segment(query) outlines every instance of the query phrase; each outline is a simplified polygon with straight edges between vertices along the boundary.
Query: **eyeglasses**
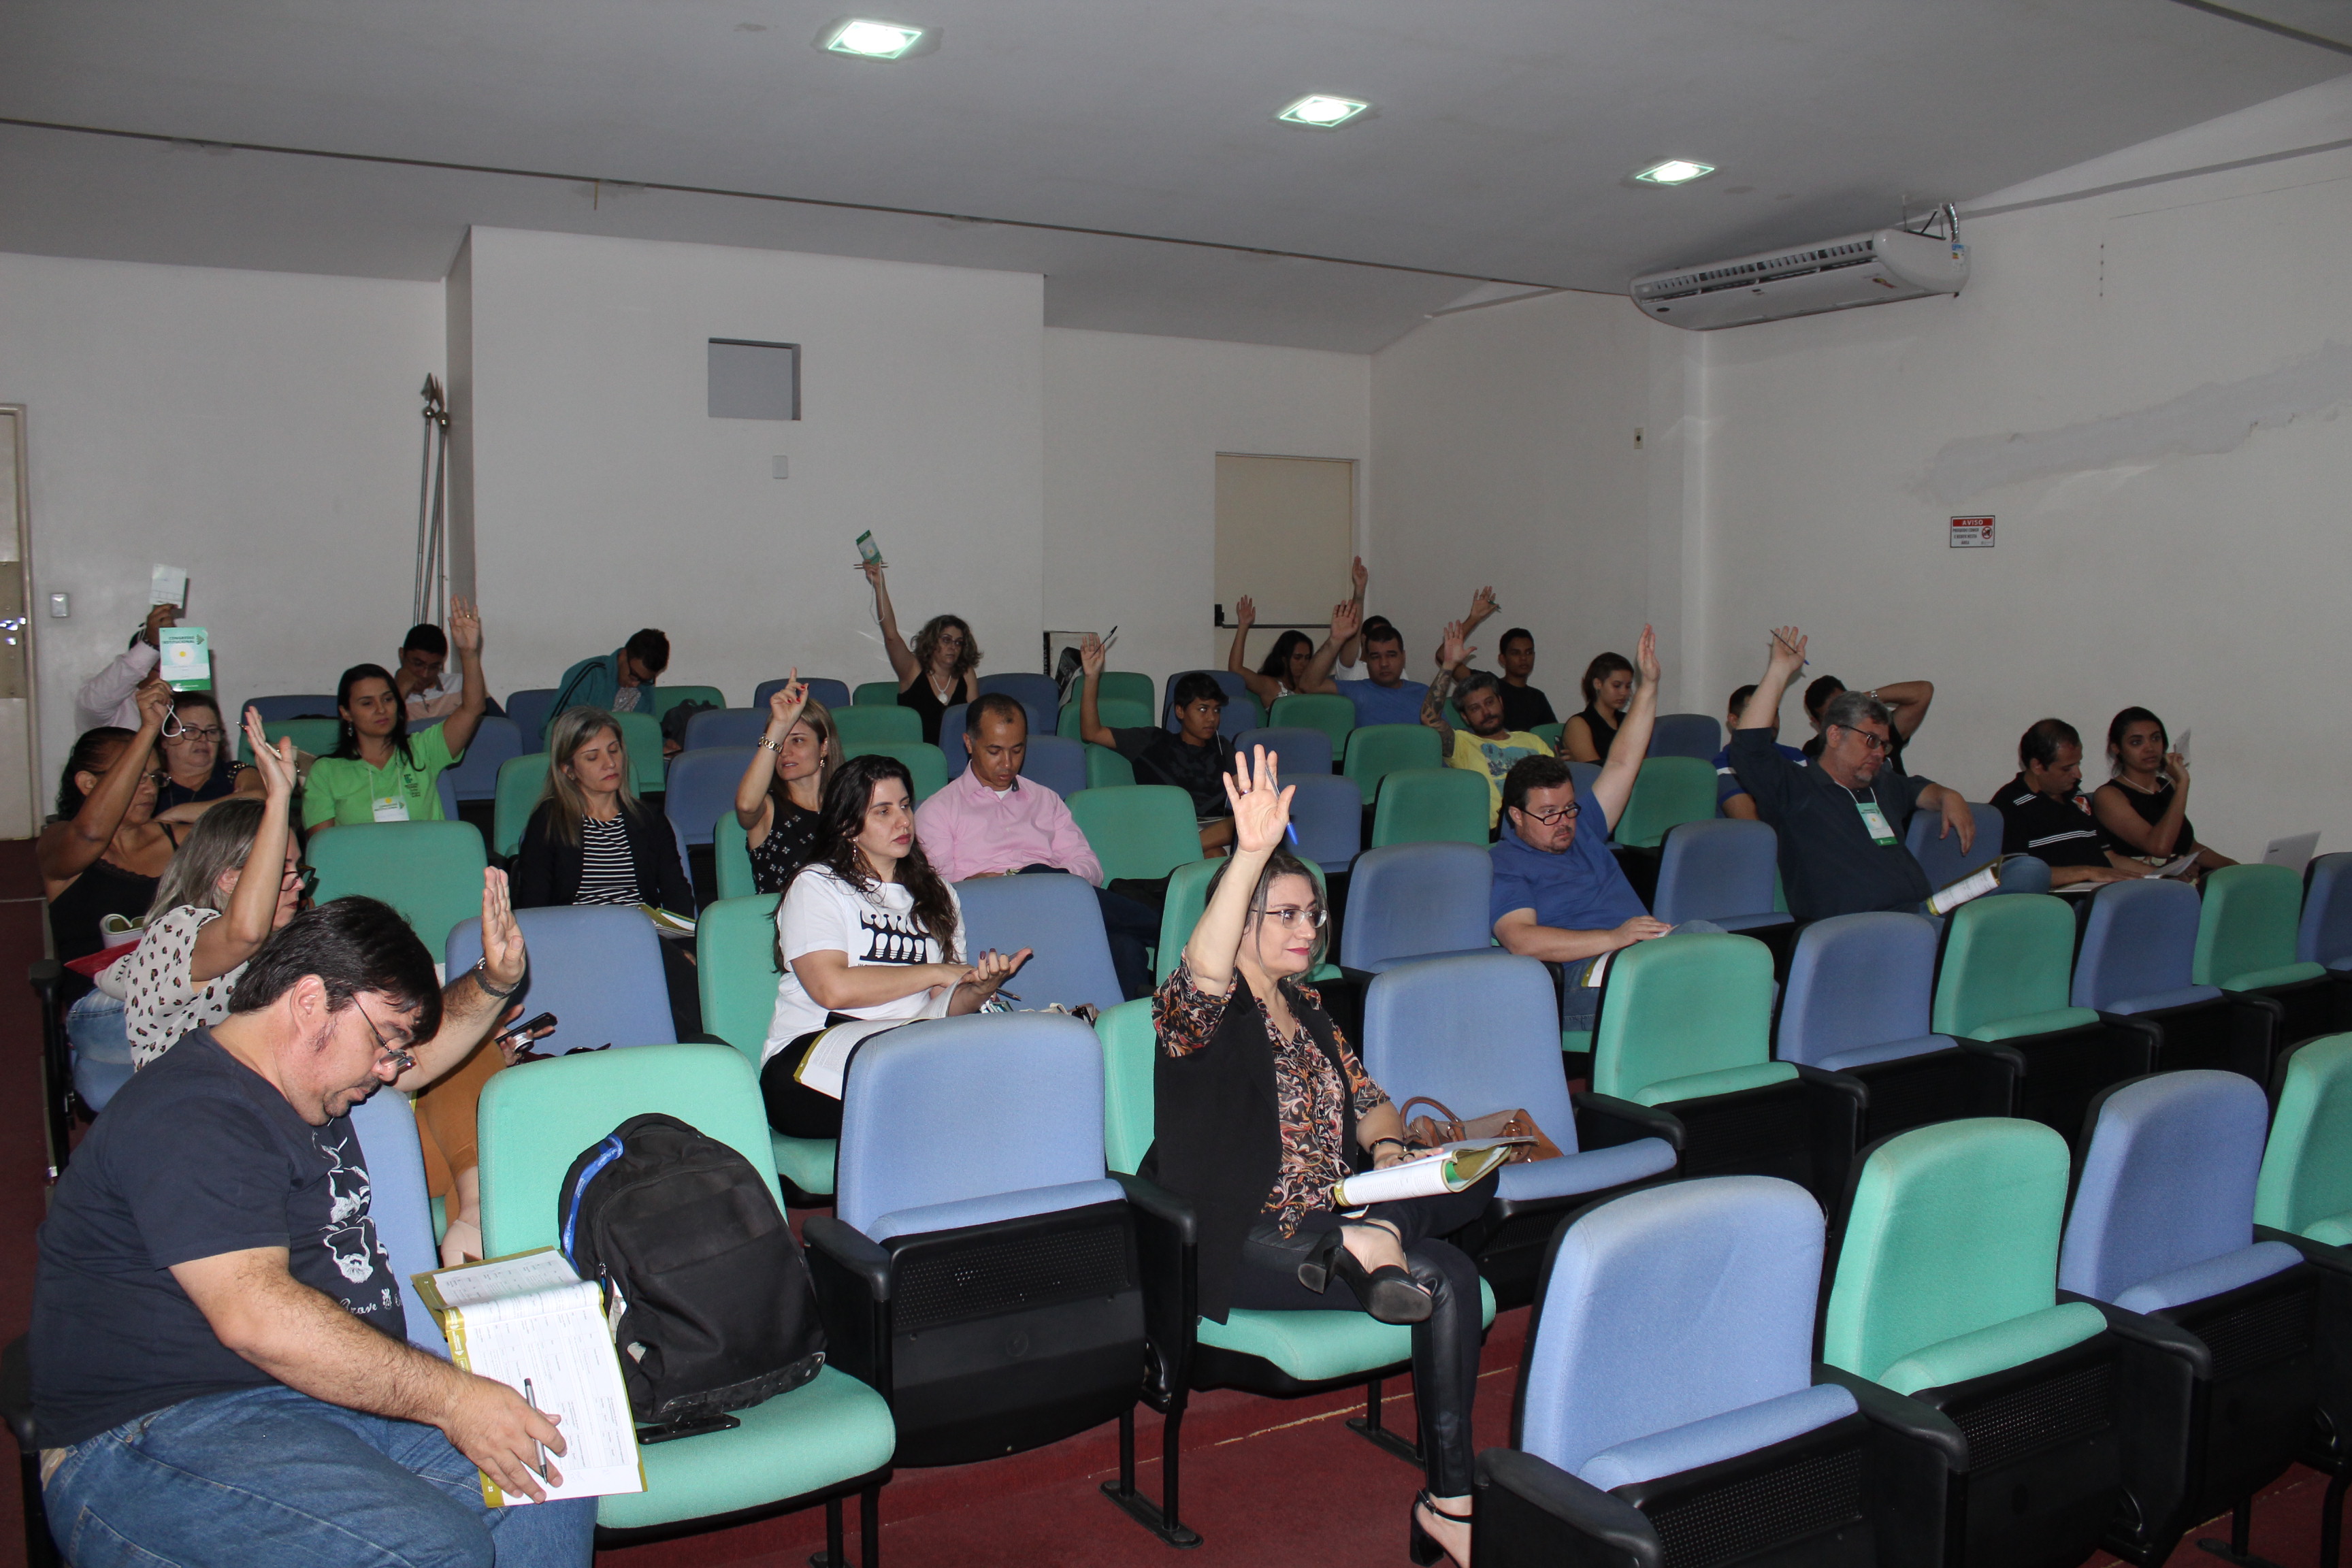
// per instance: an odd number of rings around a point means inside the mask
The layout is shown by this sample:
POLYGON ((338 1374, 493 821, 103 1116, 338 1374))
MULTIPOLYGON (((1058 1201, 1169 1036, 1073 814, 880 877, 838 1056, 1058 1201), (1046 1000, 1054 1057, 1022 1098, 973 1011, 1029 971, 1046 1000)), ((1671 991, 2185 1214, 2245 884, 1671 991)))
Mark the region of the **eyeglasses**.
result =
POLYGON ((364 1008, 354 996, 352 1005, 368 1026, 377 1043, 380 1051, 375 1066, 393 1065, 398 1072, 405 1073, 416 1065, 416 1059, 412 1050, 405 1047, 396 1047, 387 1041, 364 1008))
POLYGON ((225 738, 226 731, 219 726, 194 727, 183 725, 174 735, 166 738, 184 738, 207 741, 218 743, 225 738))
POLYGON ((1862 742, 1868 751, 1884 754, 1891 749, 1892 738, 1848 726, 1839 725, 1834 727, 1844 730, 1862 742))
POLYGON ((1309 929, 1320 929, 1326 924, 1329 911, 1319 906, 1282 906, 1265 909, 1260 911, 1263 916, 1286 928, 1304 924, 1309 929))
POLYGON ((1526 805, 1517 808, 1523 815, 1541 826, 1549 826, 1564 820, 1574 821, 1580 814, 1580 807, 1571 803, 1549 812, 1539 811, 1526 805))

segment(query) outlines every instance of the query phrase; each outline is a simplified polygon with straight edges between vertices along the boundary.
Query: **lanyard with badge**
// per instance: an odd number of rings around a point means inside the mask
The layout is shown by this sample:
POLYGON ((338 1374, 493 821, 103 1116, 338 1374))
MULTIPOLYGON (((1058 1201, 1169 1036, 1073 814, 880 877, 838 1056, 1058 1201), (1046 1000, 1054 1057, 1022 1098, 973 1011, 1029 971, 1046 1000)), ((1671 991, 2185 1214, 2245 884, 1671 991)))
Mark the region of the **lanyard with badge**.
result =
POLYGON ((1876 845, 1882 847, 1895 847, 1898 843, 1898 839, 1873 795, 1864 795, 1855 796, 1855 804, 1864 825, 1876 845))

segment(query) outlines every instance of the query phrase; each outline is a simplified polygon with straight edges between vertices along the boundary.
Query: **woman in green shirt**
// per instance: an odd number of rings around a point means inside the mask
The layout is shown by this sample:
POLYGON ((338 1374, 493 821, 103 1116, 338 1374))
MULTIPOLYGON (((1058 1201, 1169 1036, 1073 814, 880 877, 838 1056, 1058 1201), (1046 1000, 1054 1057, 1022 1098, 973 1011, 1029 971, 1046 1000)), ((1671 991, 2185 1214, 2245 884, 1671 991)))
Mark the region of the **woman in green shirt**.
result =
POLYGON ((461 662, 463 690, 459 708, 436 726, 413 737, 408 733, 405 709, 390 672, 376 665, 360 665, 344 671, 337 689, 341 737, 334 752, 313 763, 303 793, 303 821, 310 834, 342 825, 444 819, 436 785, 439 773, 462 757, 485 711, 487 695, 480 665, 481 628, 476 606, 462 599, 453 602, 447 636, 461 662))

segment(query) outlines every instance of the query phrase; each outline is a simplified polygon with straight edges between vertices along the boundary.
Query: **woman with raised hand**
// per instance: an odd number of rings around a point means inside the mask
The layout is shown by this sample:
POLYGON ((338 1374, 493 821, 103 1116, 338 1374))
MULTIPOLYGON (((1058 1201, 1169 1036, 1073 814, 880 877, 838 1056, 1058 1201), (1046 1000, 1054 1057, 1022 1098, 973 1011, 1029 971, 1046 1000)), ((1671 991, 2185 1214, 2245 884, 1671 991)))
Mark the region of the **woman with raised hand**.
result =
POLYGON ((897 758, 871 753, 843 763, 826 789, 820 854, 792 882, 777 909, 779 990, 761 1062, 761 1083, 771 1126, 790 1136, 824 1140, 840 1135, 841 1100, 800 1082, 795 1076, 822 1031, 856 1019, 901 1021, 978 1012, 1032 953, 1028 948, 1008 957, 991 951, 966 961, 959 897, 930 866, 917 839, 910 772, 897 758))
POLYGON ((163 725, 173 709, 173 694, 162 680, 150 679, 135 693, 141 723, 135 731, 110 726, 87 731, 75 742, 63 772, 53 816, 37 840, 37 858, 48 905, 54 955, 62 962, 90 956, 107 945, 100 923, 110 913, 135 921, 145 914, 176 849, 179 833, 152 818, 159 775, 153 761, 163 725))
POLYGON ((1270 714, 1275 700, 1307 690, 1307 674, 1317 650, 1315 641, 1297 628, 1284 631, 1255 670, 1245 664, 1246 641, 1255 621, 1254 600, 1244 595, 1236 605, 1236 630, 1229 652, 1228 671, 1241 677, 1264 710, 1270 714))
POLYGON ((811 700, 794 668, 785 686, 769 695, 770 720, 740 783, 733 809, 744 830, 757 893, 780 893, 816 852, 825 787, 843 759, 834 725, 825 705, 811 700))
POLYGON ((163 775, 159 781, 154 817, 159 822, 194 823, 215 803, 235 795, 259 801, 265 795, 264 776, 256 768, 235 761, 216 700, 208 692, 189 691, 176 694, 172 712, 159 736, 158 749, 163 775))
POLYGON ((1633 667, 1622 654, 1607 651, 1594 658, 1580 681, 1585 707, 1565 721, 1559 754, 1574 762, 1606 763, 1633 693, 1635 682, 1633 667))
POLYGON ((257 711, 248 709, 245 721, 263 798, 214 802, 176 853, 151 904, 144 934, 135 952, 102 974, 100 986, 124 1000, 126 1030, 134 1067, 149 1065, 192 1029, 219 1023, 230 1015, 230 997, 250 958, 298 911, 303 895, 298 849, 291 830, 291 805, 295 784, 295 751, 289 738, 270 746, 257 711))
POLYGON ((982 656, 967 622, 953 615, 935 615, 920 627, 911 649, 900 634, 881 563, 868 562, 861 568, 875 594, 875 609, 888 658, 899 684, 899 705, 915 710, 920 717, 923 742, 939 745, 942 717, 948 708, 978 698, 977 669, 982 656))
POLYGON ((2168 728, 2154 712, 2136 705, 2120 710, 2111 721, 2106 742, 2112 779, 2094 791, 2091 801, 2095 816, 2118 852, 2157 866, 2195 850, 2199 873, 2237 864, 2200 843, 2185 812, 2190 780, 2186 757, 2170 750, 2168 728))
POLYGON ((1380 1321, 1412 1324, 1414 1389, 1421 1403, 1427 1487, 1414 1501, 1411 1540, 1416 1563, 1468 1562, 1474 1454, 1471 1424, 1480 1338, 1481 1297, 1475 1268, 1464 1253, 1438 1238, 1477 1218, 1493 1194, 1493 1175, 1462 1192, 1381 1204, 1343 1216, 1336 1205, 1334 1185, 1360 1168, 1391 1166, 1411 1155, 1400 1116, 1302 980, 1321 957, 1326 912, 1310 870, 1284 846, 1291 790, 1276 788, 1276 758, 1258 747, 1225 781, 1234 813, 1235 847, 1209 886, 1207 904, 1177 966, 1155 996, 1155 1142, 1140 1173, 1191 1202, 1199 1222, 1199 1311, 1222 1323, 1234 1306, 1273 1311, 1360 1308, 1380 1321), (1328 1289, 1333 1277, 1348 1286, 1346 1296, 1328 1289))
POLYGON ((453 601, 447 638, 459 654, 464 683, 460 704, 446 720, 413 737, 409 731, 405 707, 392 673, 373 663, 350 668, 338 684, 337 705, 341 725, 337 750, 314 763, 306 780, 302 813, 306 831, 312 834, 335 826, 384 822, 444 820, 436 785, 439 774, 462 758, 486 710, 487 694, 481 666, 482 626, 474 605, 463 599, 453 601))

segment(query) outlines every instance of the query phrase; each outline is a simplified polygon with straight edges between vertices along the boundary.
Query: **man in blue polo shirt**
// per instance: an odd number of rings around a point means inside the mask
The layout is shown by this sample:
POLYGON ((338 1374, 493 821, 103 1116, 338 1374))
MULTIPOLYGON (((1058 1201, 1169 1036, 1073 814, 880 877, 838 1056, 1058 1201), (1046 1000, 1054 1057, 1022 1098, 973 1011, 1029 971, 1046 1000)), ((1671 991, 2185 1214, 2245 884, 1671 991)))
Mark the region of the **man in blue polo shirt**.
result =
POLYGON ((1511 766, 1502 784, 1503 819, 1499 841, 1489 849, 1494 870, 1489 913, 1495 938, 1509 952, 1563 965, 1563 1029, 1591 1029, 1601 993, 1582 983, 1595 958, 1679 929, 1717 931, 1709 922, 1691 921, 1677 929, 1650 916, 1609 848, 1609 836, 1626 807, 1654 722, 1659 673, 1653 632, 1645 626, 1635 657, 1641 679, 1608 761, 1588 791, 1576 790, 1568 763, 1549 754, 1523 758, 1511 766))
POLYGON ((1379 724, 1419 724, 1427 685, 1403 679, 1406 661, 1402 637, 1392 624, 1379 616, 1364 621, 1360 605, 1349 601, 1335 608, 1329 638, 1307 669, 1301 689, 1311 691, 1335 689, 1355 705, 1357 727, 1379 724), (1366 679, 1330 682, 1337 655, 1349 640, 1360 637, 1366 679))

